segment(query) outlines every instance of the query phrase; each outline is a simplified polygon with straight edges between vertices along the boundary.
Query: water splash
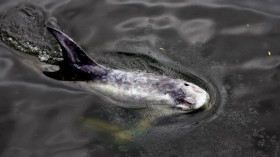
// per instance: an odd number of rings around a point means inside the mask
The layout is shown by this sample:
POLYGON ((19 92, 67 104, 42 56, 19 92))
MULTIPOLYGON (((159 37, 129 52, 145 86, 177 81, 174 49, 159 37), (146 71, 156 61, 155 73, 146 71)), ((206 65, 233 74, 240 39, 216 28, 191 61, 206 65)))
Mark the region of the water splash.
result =
POLYGON ((46 12, 42 9, 34 5, 30 4, 21 5, 8 9, 8 11, 0 16, 0 37, 3 42, 13 48, 17 50, 21 53, 31 55, 37 57, 41 61, 49 63, 55 63, 61 60, 61 50, 54 39, 50 36, 45 28, 45 24, 47 20, 46 20, 48 16, 46 12))

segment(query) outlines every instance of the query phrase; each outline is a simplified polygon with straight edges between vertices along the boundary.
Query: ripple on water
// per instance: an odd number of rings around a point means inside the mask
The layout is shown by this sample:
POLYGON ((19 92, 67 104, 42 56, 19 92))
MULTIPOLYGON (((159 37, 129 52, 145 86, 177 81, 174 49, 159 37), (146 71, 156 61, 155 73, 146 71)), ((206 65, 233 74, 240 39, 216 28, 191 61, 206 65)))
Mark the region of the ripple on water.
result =
MULTIPOLYGON (((219 107, 223 102, 226 96, 225 92, 223 87, 217 86, 219 80, 216 80, 210 77, 206 78, 205 76, 197 74, 197 73, 189 71, 189 69, 182 68, 177 65, 172 65, 172 62, 166 62, 160 61, 148 55, 142 54, 138 54, 126 52, 120 52, 114 53, 107 52, 106 54, 102 53, 107 57, 98 58, 98 62, 102 64, 110 67, 114 67, 118 69, 123 69, 131 71, 135 70, 139 70, 151 73, 156 73, 156 74, 169 76, 175 78, 180 78, 190 82, 192 82, 205 89, 206 89, 210 96, 210 103, 206 107, 206 108, 199 111, 188 114, 188 115, 184 114, 173 116, 167 115, 162 117, 163 119, 158 124, 165 125, 172 123, 178 125, 182 123, 187 124, 196 124, 208 119, 211 119, 217 112, 219 107), (108 57, 109 59, 104 60, 108 57), (223 97, 221 96, 223 93, 223 97)), ((159 110, 153 114, 158 114, 159 110)), ((211 73, 214 75, 214 72, 211 73)))

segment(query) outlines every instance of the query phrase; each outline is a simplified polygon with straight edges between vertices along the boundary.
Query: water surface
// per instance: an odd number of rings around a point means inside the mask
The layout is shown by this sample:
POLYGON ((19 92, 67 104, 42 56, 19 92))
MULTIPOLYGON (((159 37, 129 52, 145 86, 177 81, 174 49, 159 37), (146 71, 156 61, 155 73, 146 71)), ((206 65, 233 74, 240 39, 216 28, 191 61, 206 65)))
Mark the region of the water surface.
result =
POLYGON ((280 37, 279 2, 258 0, 235 1, 217 0, 206 1, 176 0, 131 0, 77 1, 65 0, 57 1, 51 0, 22 2, 24 1, 0 1, 1 16, 0 23, 0 99, 0 154, 4 157, 56 157, 125 156, 279 156, 279 147, 280 125, 279 121, 280 67, 279 45, 280 37), (64 83, 44 76, 41 72, 47 69, 46 65, 56 65, 61 59, 61 51, 55 41, 47 31, 44 25, 53 25, 60 28, 79 43, 98 63, 117 69, 145 71, 188 80, 198 84, 210 92, 213 105, 209 110, 192 113, 161 117, 154 121, 149 118, 150 111, 139 109, 130 109, 117 106, 106 99, 95 94, 86 92, 70 83, 64 83))

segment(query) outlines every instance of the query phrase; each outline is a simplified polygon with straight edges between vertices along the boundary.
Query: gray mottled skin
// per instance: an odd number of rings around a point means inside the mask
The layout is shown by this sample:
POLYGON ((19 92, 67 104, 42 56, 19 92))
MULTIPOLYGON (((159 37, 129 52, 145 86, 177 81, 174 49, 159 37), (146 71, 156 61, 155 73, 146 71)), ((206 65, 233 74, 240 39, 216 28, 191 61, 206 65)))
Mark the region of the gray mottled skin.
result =
MULTIPOLYGON (((184 101, 185 93, 183 93, 182 89, 178 88, 183 82, 178 79, 173 79, 165 76, 161 76, 149 73, 133 72, 129 72, 118 70, 112 70, 107 68, 101 67, 88 67, 82 70, 86 72, 90 71, 94 82, 94 86, 107 86, 108 90, 113 89, 113 88, 118 90, 113 91, 117 93, 119 98, 130 99, 130 100, 135 99, 139 99, 149 101, 154 101, 152 100, 170 103, 175 103, 173 102, 168 102, 171 101, 170 96, 177 97, 176 101, 184 101), (98 76, 95 75, 98 73, 98 76)), ((91 89, 90 84, 93 84, 93 81, 89 81, 85 86, 89 86, 91 89)), ((106 89, 102 91, 107 92, 106 89)))
POLYGON ((124 71, 111 69, 97 64, 88 56, 86 54, 70 37, 58 30, 53 28, 47 28, 52 33, 59 43, 63 51, 63 61, 60 65, 60 70, 52 73, 48 72, 45 72, 46 75, 55 79, 59 79, 69 81, 75 81, 80 83, 82 87, 90 91, 92 90, 101 92, 119 100, 133 100, 141 102, 157 102, 162 103, 185 110, 191 110, 200 108, 209 102, 209 95, 205 90, 192 83, 179 79, 175 79, 167 76, 152 74, 154 73, 134 72, 124 71))

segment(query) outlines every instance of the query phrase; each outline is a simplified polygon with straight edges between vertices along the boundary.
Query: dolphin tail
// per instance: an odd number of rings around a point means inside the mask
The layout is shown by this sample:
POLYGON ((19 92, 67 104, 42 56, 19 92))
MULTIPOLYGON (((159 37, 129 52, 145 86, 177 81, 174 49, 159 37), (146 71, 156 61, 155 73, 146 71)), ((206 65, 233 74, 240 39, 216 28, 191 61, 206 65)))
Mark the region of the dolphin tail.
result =
POLYGON ((85 65, 98 66, 98 64, 90 58, 80 46, 76 43, 68 36, 66 34, 55 28, 49 27, 47 27, 48 31, 53 35, 58 42, 62 50, 63 61, 59 64, 60 69, 58 71, 54 72, 43 72, 45 75, 51 78, 59 80, 86 80, 89 76, 73 66, 76 65, 85 65))

